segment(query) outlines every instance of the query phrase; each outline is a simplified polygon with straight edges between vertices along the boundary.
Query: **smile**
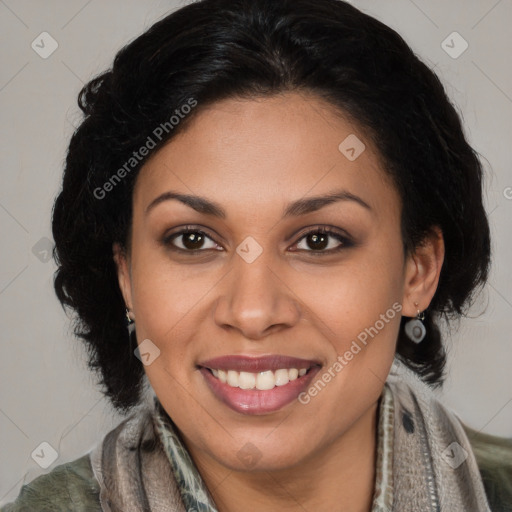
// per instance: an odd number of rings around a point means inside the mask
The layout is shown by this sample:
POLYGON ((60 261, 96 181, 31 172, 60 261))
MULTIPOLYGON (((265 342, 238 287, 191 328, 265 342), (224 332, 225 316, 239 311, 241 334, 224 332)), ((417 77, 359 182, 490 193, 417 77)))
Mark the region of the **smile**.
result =
POLYGON ((309 360, 287 356, 279 355, 260 356, 228 355, 201 362, 198 366, 207 386, 215 398, 236 412, 248 415, 261 415, 276 412, 297 399, 300 393, 308 387, 315 374, 321 369, 322 363, 316 360, 309 360))

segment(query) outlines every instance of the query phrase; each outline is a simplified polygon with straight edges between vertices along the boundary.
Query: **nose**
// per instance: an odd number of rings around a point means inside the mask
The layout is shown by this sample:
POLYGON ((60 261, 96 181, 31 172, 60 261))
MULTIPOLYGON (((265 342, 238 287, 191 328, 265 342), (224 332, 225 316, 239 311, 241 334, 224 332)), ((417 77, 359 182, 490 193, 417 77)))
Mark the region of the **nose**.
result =
POLYGON ((237 330, 247 339, 256 340, 262 339, 270 333, 291 327, 298 323, 300 316, 300 310, 299 303, 288 283, 284 282, 284 273, 279 271, 279 266, 264 256, 265 252, 254 261, 249 263, 235 254, 231 270, 222 282, 219 291, 220 295, 216 302, 214 314, 214 319, 217 324, 225 329, 229 328, 237 330))

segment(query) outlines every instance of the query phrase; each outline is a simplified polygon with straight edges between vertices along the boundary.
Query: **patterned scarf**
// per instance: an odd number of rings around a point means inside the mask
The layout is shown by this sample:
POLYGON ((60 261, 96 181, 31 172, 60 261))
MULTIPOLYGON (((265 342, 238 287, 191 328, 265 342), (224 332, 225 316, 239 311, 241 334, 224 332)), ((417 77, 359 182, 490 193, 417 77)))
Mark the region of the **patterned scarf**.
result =
MULTIPOLYGON (((457 511, 490 512, 477 464, 466 435, 458 419, 438 402, 429 387, 396 358, 383 390, 379 406, 376 482, 371 512, 453 512, 457 511)), ((92 468, 100 486, 100 500, 103 512, 218 512, 213 499, 180 437, 178 430, 161 405, 146 378, 143 400, 133 413, 106 436, 91 453, 92 468)))

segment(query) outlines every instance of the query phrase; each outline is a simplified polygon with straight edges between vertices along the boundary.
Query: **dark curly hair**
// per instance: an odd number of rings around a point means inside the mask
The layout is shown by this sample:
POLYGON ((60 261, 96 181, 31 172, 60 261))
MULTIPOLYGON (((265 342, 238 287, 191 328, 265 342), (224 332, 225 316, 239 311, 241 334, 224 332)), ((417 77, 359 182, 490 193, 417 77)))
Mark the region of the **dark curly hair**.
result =
POLYGON ((201 0, 169 14, 117 53, 112 68, 85 84, 77 101, 85 116, 71 138, 67 154, 62 189, 55 202, 52 222, 57 268, 54 285, 61 304, 75 311, 74 333, 84 341, 88 350, 89 368, 99 374, 104 393, 119 412, 128 412, 140 399, 144 371, 142 363, 133 355, 133 338, 129 346, 125 320, 125 306, 118 284, 112 249, 114 241, 129 250, 133 186, 139 169, 160 147, 185 128, 204 106, 225 98, 262 98, 289 91, 309 91, 334 106, 336 111, 356 121, 375 144, 402 199, 401 229, 405 255, 419 245, 434 225, 443 231, 446 252, 438 287, 425 316, 426 339, 417 345, 403 335, 406 318, 402 317, 396 354, 433 387, 442 383, 446 358, 439 321, 460 318, 474 301, 476 289, 487 281, 490 263, 490 231, 482 200, 482 168, 476 153, 466 141, 460 119, 437 76, 415 56, 412 50, 394 30, 341 0, 201 0), (142 156, 137 150, 148 145, 149 137, 153 147, 142 156), (172 115, 186 112, 177 123, 169 121, 172 115), (183 105, 198 105, 185 111, 183 105))

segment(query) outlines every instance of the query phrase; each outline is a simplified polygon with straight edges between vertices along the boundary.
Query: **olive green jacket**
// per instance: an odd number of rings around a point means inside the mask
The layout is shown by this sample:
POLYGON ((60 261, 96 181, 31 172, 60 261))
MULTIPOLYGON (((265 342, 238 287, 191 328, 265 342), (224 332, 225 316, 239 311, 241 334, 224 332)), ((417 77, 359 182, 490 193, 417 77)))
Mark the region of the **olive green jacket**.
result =
MULTIPOLYGON (((15 501, 1 507, 0 512, 101 512, 99 497, 99 486, 94 476, 90 461, 89 453, 77 459, 58 466, 48 473, 37 477, 31 482, 23 486, 15 501)), ((480 433, 465 426, 464 428, 469 439, 477 461, 492 512, 512 512, 512 440, 480 433)), ((170 501, 179 500, 179 496, 170 497, 170 501)))

